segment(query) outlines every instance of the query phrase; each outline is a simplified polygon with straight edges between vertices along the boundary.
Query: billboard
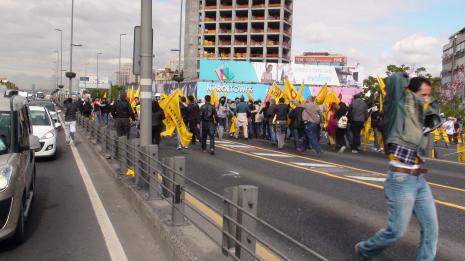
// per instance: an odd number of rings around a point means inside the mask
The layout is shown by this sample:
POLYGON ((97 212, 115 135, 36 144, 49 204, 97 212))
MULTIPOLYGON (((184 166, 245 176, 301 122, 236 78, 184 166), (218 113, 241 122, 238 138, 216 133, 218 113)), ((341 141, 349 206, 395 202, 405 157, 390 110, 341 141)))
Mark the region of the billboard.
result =
MULTIPOLYGON (((197 97, 202 100, 205 95, 210 95, 213 89, 217 87, 218 89, 218 95, 221 96, 224 92, 227 98, 233 100, 242 96, 247 100, 247 95, 246 91, 247 89, 255 100, 260 100, 264 101, 268 92, 270 85, 269 84, 253 83, 245 84, 247 83, 236 83, 214 82, 197 82, 197 97)), ((302 94, 304 98, 306 98, 311 95, 311 91, 308 86, 304 86, 304 89, 302 94)), ((295 86, 297 90, 300 86, 295 86)))
POLYGON ((346 67, 327 65, 318 65, 287 63, 267 63, 240 61, 200 59, 200 73, 199 77, 200 81, 212 81, 242 83, 256 83, 269 84, 273 82, 283 83, 287 79, 293 83, 299 85, 303 82, 310 85, 322 85, 327 84, 333 86, 362 86, 358 76, 358 69, 353 67, 346 67))
MULTIPOLYGON (((84 89, 96 89, 97 87, 97 77, 95 76, 80 76, 79 79, 79 88, 84 89)), ((109 77, 103 76, 99 77, 98 81, 99 79, 98 88, 101 89, 110 89, 109 77)))

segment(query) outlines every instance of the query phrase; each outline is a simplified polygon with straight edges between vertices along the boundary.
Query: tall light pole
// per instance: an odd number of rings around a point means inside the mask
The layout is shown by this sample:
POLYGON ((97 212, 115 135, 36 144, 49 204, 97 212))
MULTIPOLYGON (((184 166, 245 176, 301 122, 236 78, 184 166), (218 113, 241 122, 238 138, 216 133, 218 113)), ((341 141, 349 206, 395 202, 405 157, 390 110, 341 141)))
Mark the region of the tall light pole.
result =
POLYGON ((180 13, 180 18, 179 35, 179 43, 178 47, 179 51, 178 56, 178 72, 180 78, 181 76, 181 51, 182 33, 182 29, 183 5, 183 0, 181 0, 180 13))
POLYGON ((59 51, 55 51, 56 54, 57 52, 56 72, 56 86, 58 89, 59 81, 59 74, 60 58, 60 53, 59 51))
POLYGON ((99 97, 99 55, 103 54, 100 52, 98 53, 97 54, 97 94, 99 97))
POLYGON ((72 82, 73 78, 77 75, 73 72, 72 66, 73 52, 73 45, 74 47, 73 40, 73 35, 74 17, 74 0, 72 0, 71 14, 71 18, 70 43, 70 62, 69 71, 66 75, 69 79, 69 93, 71 96, 72 92, 72 82))
POLYGON ((63 86, 63 80, 62 76, 63 72, 63 32, 62 30, 57 28, 56 31, 60 32, 60 85, 63 86))
POLYGON ((151 113, 152 105, 151 101, 152 97, 152 79, 153 45, 152 16, 152 0, 141 0, 141 76, 140 84, 141 86, 140 101, 141 105, 140 136, 140 146, 146 146, 152 144, 152 137, 151 128, 152 122, 151 113))
POLYGON ((119 43, 119 60, 118 77, 118 85, 121 86, 121 57, 122 41, 122 36, 126 36, 126 34, 124 33, 122 34, 120 34, 119 43))

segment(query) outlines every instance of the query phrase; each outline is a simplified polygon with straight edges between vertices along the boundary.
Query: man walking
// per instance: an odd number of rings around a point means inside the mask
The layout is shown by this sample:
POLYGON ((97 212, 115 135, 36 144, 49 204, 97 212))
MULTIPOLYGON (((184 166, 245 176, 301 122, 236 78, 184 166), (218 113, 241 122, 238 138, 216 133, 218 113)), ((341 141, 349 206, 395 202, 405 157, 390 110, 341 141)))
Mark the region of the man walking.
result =
POLYGON ((215 133, 217 122, 217 115, 215 107, 211 103, 211 96, 206 94, 205 99, 205 104, 201 107, 200 111, 200 115, 202 126, 202 148, 203 152, 206 152, 207 140, 207 136, 211 137, 210 138, 210 151, 211 155, 215 154, 214 147, 215 149, 215 133))
POLYGON ((354 95, 354 99, 352 103, 349 107, 349 117, 353 140, 352 143, 352 153, 360 153, 360 147, 361 143, 360 138, 360 134, 365 122, 368 118, 368 109, 366 104, 361 98, 361 94, 356 94, 358 95, 354 95))
POLYGON ((298 107, 302 107, 304 109, 302 112, 302 118, 304 125, 304 130, 306 141, 309 144, 304 144, 303 149, 302 147, 302 152, 305 152, 308 146, 315 150, 318 156, 322 156, 322 150, 318 140, 317 134, 321 119, 321 113, 319 107, 314 102, 314 97, 309 96, 307 99, 305 104, 301 104, 294 100, 290 100, 298 107))
POLYGON ((360 242, 354 247, 358 260, 369 260, 380 253, 386 248, 401 238, 407 230, 412 214, 414 214, 421 228, 420 244, 417 251, 417 261, 430 261, 435 259, 438 237, 438 222, 433 195, 424 175, 428 171, 422 168, 423 162, 419 155, 420 151, 425 150, 428 142, 428 133, 440 125, 440 118, 437 114, 437 102, 430 102, 431 83, 423 77, 414 77, 408 83, 408 75, 404 73, 398 73, 386 78, 387 95, 384 105, 383 133, 386 139, 389 168, 388 175, 384 185, 384 191, 388 204, 388 220, 387 227, 378 231, 375 235, 368 239, 360 242))
POLYGON ((241 97, 240 100, 239 104, 237 104, 236 109, 235 111, 237 116, 236 127, 235 138, 238 139, 239 135, 240 127, 242 127, 244 137, 247 141, 248 137, 248 119, 247 114, 250 113, 250 108, 244 101, 244 97, 241 97))
POLYGON ((120 98, 114 103, 112 114, 113 118, 115 119, 117 134, 118 137, 125 136, 129 139, 130 128, 130 124, 129 119, 130 117, 135 122, 135 117, 134 112, 130 104, 127 99, 126 93, 123 90, 120 94, 120 98))
POLYGON ((284 146, 286 133, 287 127, 286 129, 287 123, 287 117, 289 110, 289 106, 285 104, 285 100, 284 98, 280 98, 279 100, 279 104, 275 107, 273 115, 273 119, 275 119, 276 132, 278 147, 279 150, 282 150, 284 146))
POLYGON ((192 95, 188 97, 189 101, 188 108, 188 126, 191 133, 193 134, 191 144, 195 144, 198 138, 200 142, 200 132, 199 128, 200 120, 200 110, 199 106, 195 100, 194 95, 193 97, 192 95))
POLYGON ((76 114, 78 111, 77 100, 73 100, 72 98, 68 98, 64 103, 65 115, 65 120, 64 118, 66 131, 65 133, 66 135, 66 141, 67 145, 70 145, 74 140, 74 135, 76 131, 76 114))

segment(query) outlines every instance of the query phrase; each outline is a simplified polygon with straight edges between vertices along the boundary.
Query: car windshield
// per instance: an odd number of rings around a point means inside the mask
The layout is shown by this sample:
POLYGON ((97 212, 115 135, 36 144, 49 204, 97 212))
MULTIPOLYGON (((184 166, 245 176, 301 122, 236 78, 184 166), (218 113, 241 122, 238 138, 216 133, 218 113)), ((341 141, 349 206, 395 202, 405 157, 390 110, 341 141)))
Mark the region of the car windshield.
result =
POLYGON ((0 111, 0 155, 8 153, 10 146, 11 142, 11 113, 2 111, 1 113, 0 111))
POLYGON ((34 110, 30 111, 32 124, 34 126, 47 126, 51 125, 49 118, 46 112, 44 111, 32 111, 34 110))
POLYGON ((30 105, 41 106, 46 108, 50 111, 48 112, 55 112, 55 107, 53 103, 47 102, 31 102, 30 105))

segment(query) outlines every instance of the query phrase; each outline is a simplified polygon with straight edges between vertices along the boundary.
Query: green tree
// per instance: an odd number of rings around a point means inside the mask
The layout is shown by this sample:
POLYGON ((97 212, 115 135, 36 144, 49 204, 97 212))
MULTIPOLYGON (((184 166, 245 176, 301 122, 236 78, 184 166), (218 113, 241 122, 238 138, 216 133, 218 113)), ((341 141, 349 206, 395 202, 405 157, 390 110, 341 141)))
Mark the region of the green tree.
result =
POLYGON ((9 81, 1 84, 6 87, 8 89, 17 89, 17 86, 12 82, 9 81))
POLYGON ((395 73, 402 72, 408 72, 412 69, 408 66, 405 66, 403 63, 401 66, 393 65, 388 65, 387 68, 386 74, 389 76, 395 73))

